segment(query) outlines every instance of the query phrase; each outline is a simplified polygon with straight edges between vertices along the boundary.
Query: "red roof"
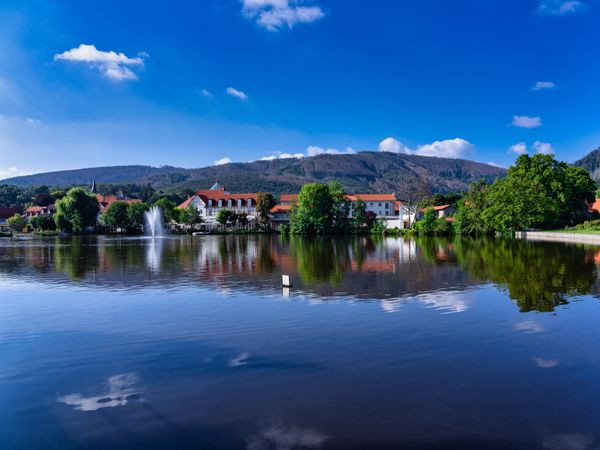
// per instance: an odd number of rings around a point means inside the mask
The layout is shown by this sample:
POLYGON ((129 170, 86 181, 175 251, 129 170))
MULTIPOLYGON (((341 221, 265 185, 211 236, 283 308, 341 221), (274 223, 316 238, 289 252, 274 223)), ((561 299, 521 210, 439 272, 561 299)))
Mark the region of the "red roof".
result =
POLYGON ((352 201, 360 200, 365 201, 382 201, 380 202, 389 201, 396 201, 395 194, 348 194, 348 198, 352 201))
POLYGON ((178 208, 186 208, 192 201, 195 197, 199 197, 204 203, 208 203, 208 199, 214 202, 218 202, 219 200, 237 202, 237 200, 252 200, 252 204, 256 204, 258 197, 258 193, 241 193, 231 194, 224 189, 224 186, 219 189, 213 190, 200 190, 188 198, 188 199, 178 206, 178 208))
POLYGON ((594 203, 591 204, 589 208, 590 210, 591 211, 596 211, 600 212, 600 198, 596 198, 594 203))
POLYGON ((119 201, 124 202, 129 204, 140 203, 142 200, 135 199, 122 198, 116 195, 108 195, 96 194, 96 198, 101 206, 105 208, 109 207, 112 203, 119 201))
POLYGON ((21 208, 17 206, 13 206, 15 207, 0 207, 0 219, 7 219, 15 215, 16 214, 20 214, 21 212, 21 208))
POLYGON ((289 202, 296 201, 298 197, 298 194, 281 194, 280 197, 280 201, 283 202, 289 202))
POLYGON ((286 213, 290 211, 292 207, 291 205, 286 205, 278 204, 270 210, 270 213, 274 214, 277 213, 286 213))
POLYGON ((452 206, 453 205, 446 204, 448 205, 443 205, 430 207, 422 208, 421 211, 425 211, 428 209, 432 209, 435 211, 440 211, 448 208, 452 206))

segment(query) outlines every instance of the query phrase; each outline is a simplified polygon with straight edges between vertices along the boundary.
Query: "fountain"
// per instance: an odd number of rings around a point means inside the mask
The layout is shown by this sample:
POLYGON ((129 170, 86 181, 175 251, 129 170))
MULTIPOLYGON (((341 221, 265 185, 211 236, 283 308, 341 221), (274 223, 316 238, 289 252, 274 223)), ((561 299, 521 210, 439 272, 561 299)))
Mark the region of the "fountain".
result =
POLYGON ((153 206, 150 210, 144 213, 145 221, 145 233, 148 234, 153 238, 163 237, 164 233, 162 221, 162 212, 158 206, 153 206))

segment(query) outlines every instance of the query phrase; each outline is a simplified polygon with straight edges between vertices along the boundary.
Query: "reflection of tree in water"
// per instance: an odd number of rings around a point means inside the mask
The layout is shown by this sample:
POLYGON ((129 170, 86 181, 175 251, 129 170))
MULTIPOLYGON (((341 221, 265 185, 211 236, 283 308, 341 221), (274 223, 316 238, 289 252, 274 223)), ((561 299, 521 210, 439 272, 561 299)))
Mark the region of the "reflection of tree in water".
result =
POLYGON ((157 286, 184 285, 192 283, 234 282, 260 290, 278 287, 283 273, 288 273, 301 283, 296 287, 326 297, 344 295, 368 299, 388 299, 442 290, 459 290, 487 279, 505 288, 510 298, 516 301, 521 311, 551 311, 558 305, 565 304, 570 296, 588 294, 597 288, 593 249, 557 243, 535 243, 517 240, 420 238, 413 240, 359 236, 328 236, 316 237, 252 235, 165 239, 155 258, 157 271, 148 266, 147 250, 152 248, 147 240, 109 239, 83 236, 49 241, 35 241, 0 247, 0 273, 64 283, 64 273, 72 280, 102 286, 146 287, 150 281, 157 286))
POLYGON ((99 254, 97 245, 90 245, 86 237, 80 236, 74 236, 67 239, 57 239, 54 251, 54 262, 56 271, 65 273, 70 278, 74 280, 81 280, 90 272, 94 272, 98 269, 99 254))
POLYGON ((505 240, 465 239, 454 242, 454 253, 459 263, 474 277, 491 281, 505 287, 511 299, 515 300, 522 312, 535 311, 548 312, 553 311, 556 306, 567 304, 567 297, 588 294, 595 280, 596 274, 596 267, 587 250, 581 247, 552 243, 534 243, 518 240, 505 240))
POLYGON ((312 237, 292 236, 290 239, 290 253, 302 281, 307 284, 328 283, 335 285, 339 285, 343 280, 347 272, 351 267, 350 243, 348 238, 344 238, 328 236, 312 237))

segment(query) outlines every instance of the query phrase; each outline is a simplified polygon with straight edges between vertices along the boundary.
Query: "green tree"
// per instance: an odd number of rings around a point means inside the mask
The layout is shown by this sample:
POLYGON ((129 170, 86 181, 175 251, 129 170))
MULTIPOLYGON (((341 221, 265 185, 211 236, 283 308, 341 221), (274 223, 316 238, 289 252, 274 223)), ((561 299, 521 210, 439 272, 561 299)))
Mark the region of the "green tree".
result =
POLYGON ((15 232, 19 232, 23 230, 26 226, 27 222, 21 215, 17 214, 16 214, 7 219, 7 224, 12 231, 15 232))
POLYGON ((237 222, 239 226, 245 227, 248 223, 248 214, 246 213, 241 213, 237 214, 237 222))
POLYGON ((127 220, 130 233, 140 233, 142 232, 145 220, 144 217, 145 212, 149 210, 148 204, 141 202, 137 203, 133 203, 129 204, 127 212, 127 220))
POLYGON ((263 192, 259 192, 257 198, 257 203, 256 208, 258 221, 261 226, 266 227, 270 220, 270 210, 276 205, 276 201, 271 193, 263 192))
POLYGON ((491 231, 484 221, 482 215, 484 211, 488 206, 489 202, 489 185, 483 180, 471 184, 469 190, 463 199, 458 202, 458 208, 455 217, 455 223, 454 228, 456 233, 463 235, 481 235, 489 233, 491 231))
POLYGON ((482 218, 487 227, 502 232, 520 230, 531 228, 552 228, 575 224, 584 220, 589 216, 587 204, 594 201, 596 185, 588 172, 581 168, 572 167, 564 162, 559 162, 551 155, 537 154, 533 156, 521 155, 509 169, 506 177, 495 182, 489 191, 489 205, 482 214, 482 218))
POLYGON ((52 216, 34 216, 29 221, 31 225, 35 231, 52 231, 56 229, 56 224, 52 216))
POLYGON ((197 209, 192 203, 185 208, 179 210, 179 221, 192 227, 197 224, 202 223, 203 220, 198 209, 197 209))
POLYGON ((6 206, 6 207, 15 205, 20 204, 20 201, 23 196, 23 190, 15 186, 4 184, 6 185, 0 185, 0 206, 6 206))
POLYGON ((59 230, 72 233, 80 233, 89 227, 93 227, 96 225, 99 207, 98 202, 95 196, 86 192, 81 188, 72 188, 67 192, 66 196, 56 203, 56 213, 54 216, 57 227, 59 230))
POLYGON ((328 186, 323 184, 313 183, 315 184, 307 184, 302 187, 299 194, 297 204, 292 208, 291 227, 291 232, 295 234, 325 234, 331 232, 333 221, 333 200, 328 186))
POLYGON ((172 221, 177 221, 179 217, 178 218, 178 213, 176 209, 176 204, 168 198, 163 196, 154 202, 153 206, 159 207, 162 213, 165 223, 169 223, 172 221))
POLYGON ((128 211, 129 207, 128 203, 121 201, 116 201, 109 206, 103 213, 101 217, 102 223, 114 232, 122 231, 130 227, 128 211))
POLYGON ((348 197, 344 192, 343 187, 338 181, 331 181, 328 185, 329 192, 332 200, 332 231, 336 233, 348 233, 351 229, 351 222, 349 215, 351 203, 348 197))
POLYGON ((53 202, 55 202, 65 197, 66 196, 66 192, 62 189, 53 189, 50 193, 50 194, 52 198, 53 202))
POLYGON ((221 209, 217 212, 216 217, 216 221, 220 224, 226 226, 231 222, 233 214, 234 214, 233 211, 225 209, 221 209))
POLYGON ((426 235, 428 234, 432 234, 435 230, 436 223, 437 217, 436 213, 434 209, 430 207, 426 209, 424 213, 422 218, 416 222, 414 226, 418 233, 426 235))
POLYGON ((355 232, 359 232, 364 231, 368 229, 368 220, 366 208, 365 204, 362 200, 358 199, 353 206, 352 223, 352 227, 355 232))

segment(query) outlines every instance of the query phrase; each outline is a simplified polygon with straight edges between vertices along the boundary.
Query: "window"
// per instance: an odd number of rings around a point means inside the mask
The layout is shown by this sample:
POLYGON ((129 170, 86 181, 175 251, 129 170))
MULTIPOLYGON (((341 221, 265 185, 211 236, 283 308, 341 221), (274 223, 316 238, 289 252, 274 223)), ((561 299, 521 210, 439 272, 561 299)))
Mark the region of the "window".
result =
POLYGON ((232 206, 232 201, 230 198, 227 203, 227 205, 230 209, 232 206))
POLYGON ((240 209, 243 205, 242 204, 242 199, 238 199, 237 204, 237 205, 240 209))
POLYGON ((218 206, 220 209, 223 205, 223 202, 224 201, 220 200, 218 202, 218 206))
POLYGON ((250 207, 252 206, 252 199, 247 199, 247 206, 250 207))
POLYGON ((377 205, 381 208, 382 207, 382 203, 380 203, 377 205))

